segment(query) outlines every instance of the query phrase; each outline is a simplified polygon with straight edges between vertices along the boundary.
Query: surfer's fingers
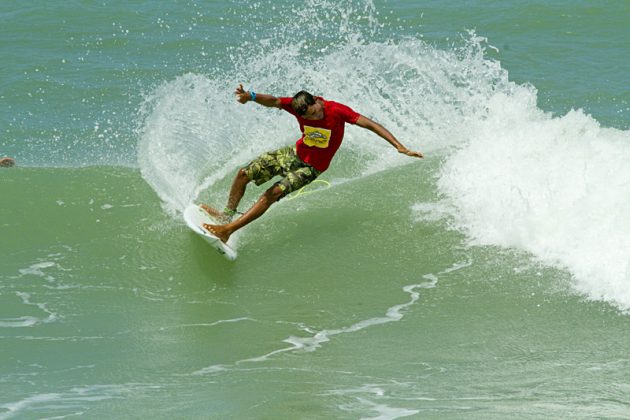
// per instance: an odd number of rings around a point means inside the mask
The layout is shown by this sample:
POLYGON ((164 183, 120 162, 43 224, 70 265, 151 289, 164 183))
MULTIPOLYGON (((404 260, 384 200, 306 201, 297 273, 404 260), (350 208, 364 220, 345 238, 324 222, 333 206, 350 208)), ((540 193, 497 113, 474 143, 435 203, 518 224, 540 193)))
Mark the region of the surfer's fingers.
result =
POLYGON ((249 96, 245 90, 244 89, 242 84, 241 83, 237 89, 236 88, 235 94, 237 97, 238 102, 244 104, 249 100, 249 96))

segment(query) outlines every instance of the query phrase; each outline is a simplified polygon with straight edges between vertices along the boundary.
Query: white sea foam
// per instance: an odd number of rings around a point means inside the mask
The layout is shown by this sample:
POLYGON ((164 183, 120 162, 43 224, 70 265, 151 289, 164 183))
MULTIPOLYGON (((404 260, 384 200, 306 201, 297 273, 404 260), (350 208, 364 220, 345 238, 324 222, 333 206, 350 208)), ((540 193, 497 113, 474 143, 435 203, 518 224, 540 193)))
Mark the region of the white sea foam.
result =
MULTIPOLYGON (((408 307, 412 305, 419 299, 420 295, 416 289, 425 288, 431 288, 435 287, 437 279, 427 278, 428 282, 406 286, 402 289, 411 296, 408 302, 390 307, 386 312, 385 316, 372 318, 361 321, 345 328, 317 331, 310 337, 303 337, 291 336, 283 341, 291 345, 288 347, 282 348, 260 356, 237 361, 236 365, 246 363, 263 362, 279 354, 294 351, 302 351, 311 352, 317 349, 337 335, 357 332, 366 328, 387 323, 401 320, 403 317, 403 311, 408 307)), ((195 372, 192 374, 197 375, 210 374, 222 371, 229 370, 225 365, 213 365, 195 372)))
POLYGON ((594 119, 578 110, 556 118, 536 108, 536 91, 529 87, 521 87, 512 94, 498 93, 487 102, 488 116, 471 124, 468 142, 451 155, 442 169, 439 187, 457 209, 455 216, 456 223, 470 238, 473 244, 512 247, 530 252, 544 262, 564 268, 572 272, 576 289, 591 298, 605 300, 624 310, 630 310, 630 176, 630 132, 601 127, 594 119))
POLYGON ((61 316, 49 310, 45 304, 41 303, 32 303, 30 294, 22 292, 16 292, 17 296, 21 298, 23 304, 27 305, 36 306, 38 309, 47 314, 46 318, 31 316, 25 316, 14 318, 0 319, 0 327, 11 328, 15 328, 30 327, 41 324, 51 323, 59 319, 61 316))
POLYGON ((175 325, 167 327, 161 327, 160 330, 174 329, 185 328, 208 327, 212 327, 223 324, 228 324, 241 322, 246 321, 252 322, 256 322, 256 320, 252 318, 248 317, 238 317, 240 318, 226 319, 218 320, 213 322, 207 323, 182 324, 175 325))
POLYGON ((377 414, 374 416, 366 416, 360 417, 361 419, 384 420, 392 420, 411 416, 420 413, 416 410, 393 406, 392 398, 388 398, 387 393, 383 386, 374 384, 367 384, 357 388, 335 390, 328 393, 331 395, 345 397, 351 397, 354 401, 350 403, 341 404, 339 408, 345 411, 350 412, 357 416, 361 413, 368 411, 377 414), (381 401, 385 399, 387 403, 381 401))
MULTIPOLYGON (((465 268, 471 265, 470 261, 458 263, 438 273, 429 273, 422 276, 425 281, 421 283, 404 286, 402 290, 410 295, 410 300, 405 303, 395 305, 387 309, 384 316, 371 318, 355 323, 348 327, 335 329, 327 329, 319 331, 313 331, 302 326, 302 328, 313 335, 309 337, 303 337, 291 336, 283 341, 291 345, 288 347, 282 348, 260 356, 236 361, 235 365, 250 363, 264 362, 279 354, 298 351, 313 352, 337 335, 354 333, 375 326, 400 321, 404 316, 406 310, 420 299, 420 289, 430 289, 436 286, 440 276, 446 274, 465 268)), ((193 373, 193 375, 199 375, 210 374, 228 370, 231 368, 225 365, 214 365, 199 370, 193 373)))
POLYGON ((95 385, 76 387, 63 391, 37 394, 26 397, 20 400, 0 405, 0 408, 5 409, 6 413, 0 413, 0 420, 23 416, 33 415, 39 410, 45 409, 51 411, 65 413, 63 417, 74 416, 81 416, 90 405, 90 403, 118 398, 123 398, 125 394, 134 389, 151 388, 159 388, 159 386, 136 384, 126 384, 122 385, 95 385))
POLYGON ((399 321, 403 318, 404 310, 415 303, 419 299, 420 294, 416 289, 435 287, 436 280, 432 279, 428 279, 429 281, 424 283, 405 286, 403 290, 410 295, 410 300, 405 303, 393 306, 388 309, 383 317, 377 317, 363 320, 348 327, 336 329, 325 330, 319 331, 309 337, 303 337, 291 336, 283 341, 292 346, 277 350, 262 356, 243 360, 238 363, 255 362, 260 362, 268 359, 278 354, 290 351, 302 351, 311 352, 316 350, 323 344, 330 341, 336 335, 352 333, 371 327, 392 322, 399 321))
POLYGON ((40 318, 29 316, 21 316, 23 317, 14 318, 0 319, 0 327, 12 328, 29 327, 37 324, 41 322, 40 318))
POLYGON ((36 263, 26 268, 18 270, 21 275, 32 275, 36 276, 43 277, 49 280, 53 280, 55 278, 43 272, 44 270, 50 268, 58 266, 55 262, 47 261, 36 263))
POLYGON ((444 202, 422 202, 412 205, 412 211, 414 214, 415 221, 434 222, 452 217, 455 215, 456 209, 455 207, 444 202))

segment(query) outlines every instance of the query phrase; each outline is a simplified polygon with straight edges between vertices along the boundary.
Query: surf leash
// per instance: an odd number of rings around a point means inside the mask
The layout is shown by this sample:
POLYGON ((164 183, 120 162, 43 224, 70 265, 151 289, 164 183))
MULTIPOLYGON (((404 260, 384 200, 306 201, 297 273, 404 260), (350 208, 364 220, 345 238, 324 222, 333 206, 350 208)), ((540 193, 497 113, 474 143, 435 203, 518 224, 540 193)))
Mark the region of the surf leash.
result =
POLYGON ((292 200, 299 197, 299 196, 308 195, 317 191, 318 191, 330 188, 331 185, 330 182, 323 180, 319 180, 317 179, 299 189, 297 192, 293 193, 286 197, 286 200, 292 200), (315 189, 311 188, 306 188, 313 185, 317 183, 324 185, 315 189))

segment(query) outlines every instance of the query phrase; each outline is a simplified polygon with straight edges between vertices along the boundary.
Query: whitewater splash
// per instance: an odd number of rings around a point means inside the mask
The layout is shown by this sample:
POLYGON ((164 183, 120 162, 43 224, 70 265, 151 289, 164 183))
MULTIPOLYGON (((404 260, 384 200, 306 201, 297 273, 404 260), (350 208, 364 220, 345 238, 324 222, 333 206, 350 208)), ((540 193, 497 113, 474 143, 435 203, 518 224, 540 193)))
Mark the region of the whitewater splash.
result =
MULTIPOLYGON (((302 89, 347 104, 391 129, 402 142, 410 148, 428 153, 460 143, 465 130, 462 125, 484 113, 484 104, 496 89, 509 89, 507 74, 498 63, 484 59, 483 40, 471 34, 463 45, 450 51, 442 51, 415 37, 374 41, 382 27, 371 1, 358 1, 341 5, 306 2, 289 11, 278 11, 280 24, 259 28, 250 44, 228 48, 222 67, 209 70, 209 75, 186 74, 165 83, 147 94, 140 113, 142 123, 138 129, 138 161, 143 176, 160 197, 169 212, 176 214, 201 193, 212 188, 219 181, 231 178, 238 168, 262 152, 295 142, 300 135, 296 120, 285 112, 251 104, 241 105, 236 102, 233 93, 239 82, 256 91, 281 96, 290 96, 302 89), (294 16, 309 22, 306 31, 294 16), (327 18, 321 19, 320 10, 326 10, 327 18)), ((327 175, 350 179, 409 162, 384 141, 358 128, 349 126, 339 155, 349 156, 349 164, 337 167, 334 162, 327 175)), ((225 201, 226 190, 216 200, 225 201)))
MULTIPOLYGON (((592 298, 608 301, 625 311, 630 308, 630 205, 627 199, 630 195, 630 136, 628 131, 603 128, 595 120, 578 109, 556 118, 538 109, 536 87, 512 83, 499 62, 487 58, 485 40, 470 32, 459 45, 442 51, 417 37, 387 36, 387 22, 381 19, 371 0, 337 3, 307 1, 291 9, 272 12, 273 25, 256 27, 247 46, 230 47, 218 66, 205 75, 184 74, 149 93, 140 112, 143 122, 139 129, 138 161, 144 178, 154 189, 169 212, 176 214, 201 194, 210 194, 213 202, 224 203, 230 179, 237 169, 261 152, 294 142, 299 134, 294 118, 285 113, 250 104, 236 104, 232 92, 239 82, 260 92, 289 96, 302 89, 345 103, 390 128, 407 147, 423 151, 429 158, 438 154, 444 163, 436 175, 438 187, 444 198, 440 208, 448 208, 456 227, 467 235, 473 245, 493 245, 526 250, 544 262, 566 269, 574 276, 576 289, 592 298), (325 19, 318 11, 325 5, 325 19), (304 29, 300 22, 310 21, 304 29)), ((348 127, 342 148, 326 177, 350 180, 408 163, 380 139, 371 137, 358 128, 348 127)), ((261 2, 251 13, 262 13, 261 2)))
POLYGON ((576 288, 592 299, 609 301, 625 311, 630 309, 630 190, 630 132, 601 127, 597 121, 580 111, 572 111, 561 117, 553 117, 537 109, 534 89, 523 87, 510 96, 499 92, 487 102, 488 116, 471 124, 469 140, 449 157, 442 170, 438 185, 456 211, 452 213, 458 227, 470 237, 473 244, 511 247, 528 251, 544 262, 569 270, 573 275, 576 288))

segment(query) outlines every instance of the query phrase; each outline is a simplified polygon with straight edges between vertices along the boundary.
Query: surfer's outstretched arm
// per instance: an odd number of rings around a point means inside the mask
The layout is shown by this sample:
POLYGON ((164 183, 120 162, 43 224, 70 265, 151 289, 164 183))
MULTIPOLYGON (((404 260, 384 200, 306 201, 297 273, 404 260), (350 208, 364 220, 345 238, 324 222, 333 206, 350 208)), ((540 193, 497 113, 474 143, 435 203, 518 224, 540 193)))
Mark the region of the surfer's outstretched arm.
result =
POLYGON ((265 94, 255 93, 252 91, 245 91, 241 83, 236 89, 235 94, 237 97, 238 102, 244 104, 250 101, 253 101, 264 106, 269 107, 281 108, 281 103, 280 99, 271 95, 265 94))
POLYGON ((411 157, 424 158, 423 154, 420 152, 412 151, 408 149, 397 140, 395 136, 384 127, 380 124, 364 116, 360 116, 356 123, 356 125, 369 130, 373 132, 381 137, 387 141, 398 150, 398 152, 406 155, 411 157))

